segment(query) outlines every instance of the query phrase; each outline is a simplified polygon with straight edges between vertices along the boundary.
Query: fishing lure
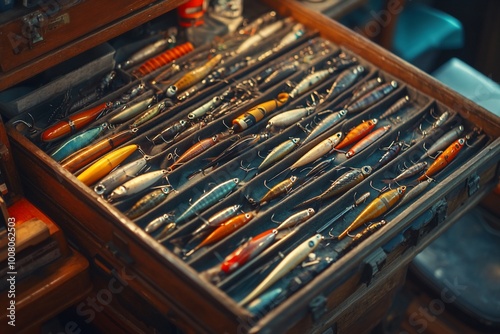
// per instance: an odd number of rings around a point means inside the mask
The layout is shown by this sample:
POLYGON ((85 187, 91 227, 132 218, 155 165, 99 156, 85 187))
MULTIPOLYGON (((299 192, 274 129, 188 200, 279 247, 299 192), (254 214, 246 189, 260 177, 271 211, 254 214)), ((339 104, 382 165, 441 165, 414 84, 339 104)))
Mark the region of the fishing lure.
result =
POLYGON ((172 36, 167 36, 163 37, 152 43, 142 48, 138 51, 131 55, 124 63, 119 65, 119 69, 120 68, 126 69, 142 62, 160 52, 174 45, 175 43, 175 38, 172 34, 172 36))
POLYGON ((374 171, 380 168, 381 168, 398 156, 405 144, 403 141, 398 141, 398 142, 392 145, 388 148, 387 152, 382 155, 382 156, 376 164, 372 166, 372 170, 374 171))
POLYGON ((269 245, 273 243, 276 238, 278 231, 274 229, 269 230, 265 231, 258 235, 251 238, 245 243, 238 247, 225 258, 220 267, 220 270, 226 274, 230 274, 242 266, 255 257, 268 247, 269 245))
POLYGON ((330 68, 318 71, 311 73, 301 80, 292 90, 289 94, 292 99, 296 98, 297 96, 301 95, 308 90, 313 88, 317 86, 323 82, 327 79, 334 73, 335 69, 334 67, 330 67, 330 68))
POLYGON ((148 158, 144 157, 131 162, 130 162, 123 166, 116 169, 110 173, 105 177, 99 181, 97 185, 94 187, 94 191, 99 195, 104 195, 108 193, 117 187, 121 184, 137 176, 146 166, 148 158))
POLYGON ((364 194, 351 205, 347 207, 342 211, 328 221, 321 227, 315 232, 317 233, 321 233, 325 230, 335 222, 347 213, 357 207, 364 202, 371 196, 370 192, 368 192, 364 194))
POLYGON ((141 101, 135 102, 129 105, 127 103, 122 109, 122 110, 114 114, 108 121, 112 125, 120 124, 132 119, 149 108, 151 104, 155 101, 156 97, 152 96, 141 101))
POLYGON ((333 151, 340 142, 342 138, 342 132, 337 132, 337 133, 327 138, 318 144, 308 151, 300 158, 289 168, 292 170, 301 167, 310 163, 333 151))
POLYGON ((196 214, 202 211, 208 207, 216 203, 234 190, 239 182, 239 178, 234 178, 224 182, 216 186, 211 190, 203 195, 196 201, 187 208, 180 216, 175 219, 174 223, 178 224, 192 217, 196 214))
MULTIPOLYGON (((227 208, 221 210, 214 214, 205 221, 203 225, 202 225, 197 229, 188 235, 187 234, 187 238, 193 238, 188 242, 190 243, 196 236, 204 234, 209 231, 219 226, 231 218, 235 216, 242 206, 240 205, 234 205, 227 208)), ((174 240, 171 241, 174 242, 174 240)))
POLYGON ((145 111, 139 116, 138 116, 130 126, 132 128, 136 128, 157 116, 158 115, 163 112, 169 107, 173 106, 173 102, 167 99, 163 101, 156 104, 145 111))
POLYGON ((72 173, 74 173, 86 165, 105 154, 134 137, 138 129, 131 129, 122 131, 104 138, 95 144, 85 147, 75 152, 61 161, 60 163, 62 167, 72 173))
POLYGON ((404 195, 406 190, 406 186, 401 186, 395 189, 386 191, 373 200, 338 237, 339 240, 343 239, 347 235, 358 228, 362 225, 370 221, 379 217, 387 212, 398 203, 398 202, 404 195))
POLYGON ((378 77, 373 79, 372 79, 364 83, 353 91, 350 99, 347 103, 346 105, 348 105, 358 99, 362 96, 371 91, 382 84, 383 82, 382 78, 378 77))
POLYGON ((323 173, 331 164, 334 160, 335 158, 331 157, 333 158, 323 160, 317 164, 307 173, 305 177, 308 178, 312 178, 323 173))
POLYGON ((296 213, 290 216, 278 226, 275 230, 280 231, 281 231, 293 228, 305 222, 309 219, 315 214, 315 210, 313 208, 310 208, 303 210, 296 213))
POLYGON ((239 29, 238 34, 243 35, 252 35, 261 27, 269 24, 273 22, 277 19, 277 15, 275 11, 270 11, 260 16, 256 19, 239 29))
POLYGON ((392 179, 381 180, 385 183, 389 184, 396 183, 411 176, 415 175, 419 173, 425 169, 428 165, 428 163, 424 161, 424 162, 417 163, 411 166, 405 170, 396 177, 392 179))
POLYGON ((421 160, 425 158, 426 157, 432 156, 441 150, 447 147, 453 142, 458 139, 463 132, 465 128, 461 125, 454 128, 439 138, 426 152, 426 153, 421 156, 419 160, 421 160))
POLYGON ((257 297, 292 270, 305 259, 312 252, 318 247, 322 239, 321 234, 316 234, 299 245, 288 254, 266 277, 252 292, 239 302, 240 305, 245 305, 257 297))
POLYGON ((135 177, 127 181, 121 185, 114 189, 108 197, 108 201, 110 202, 123 199, 123 198, 132 196, 141 192, 158 182, 161 179, 167 175, 167 171, 162 169, 163 170, 154 171, 143 174, 135 177))
POLYGON ((282 81, 286 78, 295 73, 296 73, 300 65, 298 61, 293 61, 293 62, 285 64, 279 67, 273 72, 263 79, 263 75, 257 76, 256 80, 260 90, 264 91, 276 84, 282 81))
POLYGON ((397 101, 389 108, 378 118, 381 119, 381 120, 391 116, 396 113, 398 112, 410 102, 410 100, 409 96, 405 96, 397 101))
POLYGON ((219 134, 212 137, 201 140, 197 143, 192 146, 173 163, 168 169, 170 173, 183 164, 189 161, 197 156, 201 153, 207 150, 215 145, 224 137, 220 134, 219 134))
MULTIPOLYGON (((337 112, 333 112, 317 124, 310 132, 304 140, 301 145, 303 145, 311 141, 317 137, 343 120, 347 114, 347 110, 344 109, 337 112)), ((323 111, 319 115, 330 112, 331 111, 323 111)))
POLYGON ((158 217, 153 220, 149 223, 147 225, 145 228, 145 232, 149 234, 153 233, 154 232, 163 225, 170 222, 171 216, 167 214, 165 214, 163 215, 158 217))
POLYGON ((432 125, 432 129, 436 129, 442 126, 448 119, 450 115, 449 111, 445 111, 444 113, 440 115, 437 119, 432 125))
POLYGON ((113 106, 111 107, 114 109, 123 105, 133 100, 137 97, 145 93, 148 89, 148 88, 144 83, 140 82, 131 88, 117 99, 112 102, 113 106))
POLYGON ((429 185, 434 181, 431 177, 419 183, 408 191, 400 202, 399 202, 397 207, 399 207, 409 202, 413 199, 417 197, 426 190, 429 185))
POLYGON ((268 123, 266 127, 267 128, 282 129, 287 127, 297 122, 303 118, 310 115, 314 112, 316 108, 314 105, 310 107, 298 108, 279 113, 279 114, 269 119, 268 123))
POLYGON ((154 208, 164 201, 170 193, 170 189, 167 185, 166 187, 162 187, 151 192, 143 197, 134 204, 125 214, 129 219, 134 219, 139 217, 148 211, 154 208))
POLYGON ((189 53, 194 50, 194 46, 189 42, 187 42, 166 51, 155 57, 150 59, 141 65, 138 69, 134 74, 140 77, 144 76, 184 55, 189 53))
POLYGON ((139 146, 135 144, 131 144, 117 149, 108 153, 94 163, 77 176, 78 180, 85 184, 89 186, 96 182, 106 175, 117 166, 127 158, 139 148, 139 146))
POLYGON ((209 80, 210 76, 210 74, 207 78, 203 79, 182 92, 176 95, 176 97, 178 101, 184 101, 195 95, 209 84, 213 84, 216 80, 209 80))
POLYGON ((112 102, 104 102, 92 108, 76 113, 44 130, 41 134, 41 140, 45 142, 50 142, 62 138, 79 130, 93 121, 104 115, 110 111, 120 106, 146 91, 145 85, 141 83, 131 89, 116 100, 112 102))
POLYGON ((323 99, 323 103, 332 100, 338 96, 348 88, 352 86, 365 72, 365 68, 360 65, 350 69, 345 70, 339 74, 328 91, 328 93, 323 99))
POLYGON ((296 206, 297 207, 309 206, 311 203, 318 202, 322 202, 322 201, 344 193, 351 189, 356 185, 360 183, 373 172, 371 166, 365 166, 361 168, 354 168, 350 170, 343 174, 332 183, 329 188, 319 195, 312 198, 303 202, 296 206))
POLYGON ((280 69, 293 64, 296 63, 298 67, 299 62, 294 58, 299 57, 297 54, 296 56, 292 56, 280 62, 275 63, 272 65, 267 67, 259 73, 252 78, 251 80, 255 84, 259 85, 265 81, 269 76, 280 71, 280 69))
POLYGON ((280 93, 277 98, 272 100, 261 103, 255 106, 247 111, 243 114, 232 120, 232 124, 231 131, 242 131, 252 126, 264 118, 268 114, 274 111, 282 106, 287 103, 289 98, 289 94, 285 93, 280 93))
POLYGON ((348 158, 348 159, 352 157, 356 154, 360 152, 372 144, 377 140, 383 136, 385 134, 391 129, 391 125, 387 125, 372 132, 355 144, 346 154, 346 158, 348 158))
POLYGON ((51 142, 62 138, 66 136, 74 133, 90 123, 94 120, 103 115, 111 108, 112 104, 110 102, 106 102, 98 105, 94 107, 74 114, 70 116, 66 119, 60 121, 44 130, 41 134, 40 139, 45 142, 51 142))
POLYGON ((236 53, 239 54, 246 51, 253 46, 259 43, 263 40, 267 38, 281 29, 289 22, 293 19, 287 17, 286 19, 275 22, 261 29, 254 35, 248 38, 236 49, 236 53))
POLYGON ((199 244, 194 248, 185 254, 185 257, 189 257, 194 253, 205 246, 213 244, 223 239, 245 225, 249 222, 254 218, 254 214, 250 212, 248 213, 243 213, 232 218, 225 222, 209 235, 199 244))
POLYGON ((292 27, 291 31, 282 38, 275 47, 274 49, 277 50, 281 50, 281 49, 297 40, 304 35, 305 31, 305 28, 303 24, 299 23, 297 23, 292 27))
POLYGON ((172 97, 181 92, 185 90, 199 82, 209 74, 222 59, 222 54, 218 54, 206 62, 203 66, 197 68, 187 73, 181 78, 168 88, 166 92, 167 96, 172 97))
POLYGON ((270 134, 266 132, 265 133, 255 134, 251 134, 240 138, 232 144, 216 157, 210 159, 210 163, 204 166, 203 170, 217 165, 224 162, 228 161, 233 158, 239 155, 243 152, 270 138, 270 134))
POLYGON ((100 125, 83 132, 75 135, 66 141, 62 144, 54 151, 50 155, 53 159, 59 162, 67 157, 71 154, 87 146, 91 143, 108 127, 108 123, 104 123, 100 125))
POLYGON ((365 121, 360 124, 347 133, 344 139, 337 145, 336 149, 341 149, 345 147, 355 143, 366 136, 371 132, 378 122, 378 119, 370 119, 372 120, 365 121))
POLYGON ((257 168, 260 173, 262 171, 270 165, 271 165, 280 160, 294 150, 298 145, 300 141, 300 138, 292 138, 275 147, 266 157, 257 168))
POLYGON ((223 102, 223 98, 220 97, 220 96, 216 96, 201 106, 194 110, 188 114, 188 119, 193 120, 194 120, 203 116, 209 111, 214 109, 218 106, 223 102))
POLYGON ((295 176, 293 176, 288 179, 286 179, 279 183, 273 187, 262 197, 258 203, 259 206, 262 206, 267 203, 289 192, 298 178, 295 176))
POLYGON ((434 175, 440 171, 453 161, 453 160, 461 150, 465 143, 465 138, 460 138, 450 145, 446 150, 441 153, 429 167, 425 172, 425 173, 418 178, 418 181, 423 181, 427 178, 429 178, 434 175))
POLYGON ((169 142, 173 140, 177 135, 183 131, 188 128, 189 123, 185 120, 179 120, 166 128, 152 138, 151 140, 153 144, 157 144, 163 141, 164 142, 169 142))
POLYGON ((386 225, 386 221, 384 220, 379 221, 381 222, 374 223, 367 227, 361 232, 356 234, 351 240, 349 243, 348 243, 338 252, 340 256, 344 255, 356 247, 362 242, 379 230, 384 226, 386 225))
POLYGON ((178 142, 187 137, 195 133, 200 130, 208 124, 204 121, 200 121, 200 122, 193 124, 190 126, 185 130, 175 136, 172 140, 174 142, 178 142))
POLYGON ((387 83, 380 86, 360 97, 351 103, 345 106, 344 109, 348 110, 348 112, 352 113, 356 113, 361 111, 365 109, 379 101, 392 92, 398 87, 398 83, 396 81, 392 81, 389 83, 387 83))
POLYGON ((170 234, 175 230, 176 226, 176 224, 172 222, 170 222, 166 224, 166 225, 160 233, 155 237, 158 242, 161 243, 162 243, 167 240, 170 234))

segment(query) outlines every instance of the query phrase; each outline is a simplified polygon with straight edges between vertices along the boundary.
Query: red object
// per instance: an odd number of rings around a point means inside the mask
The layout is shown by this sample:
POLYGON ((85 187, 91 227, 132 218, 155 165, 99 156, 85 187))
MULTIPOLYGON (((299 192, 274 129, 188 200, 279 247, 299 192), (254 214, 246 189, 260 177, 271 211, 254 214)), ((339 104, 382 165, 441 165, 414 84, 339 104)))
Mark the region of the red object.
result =
POLYGON ((144 63, 139 67, 138 72, 143 76, 148 74, 182 56, 194 50, 194 46, 189 42, 185 43, 177 46, 164 52, 161 54, 149 60, 144 63))
POLYGON ((182 27, 193 27, 201 25, 204 23, 204 15, 206 11, 206 4, 204 0, 190 0, 177 8, 178 17, 179 21, 179 25, 182 27))
POLYGON ((97 106, 75 114, 53 125, 42 132, 41 136, 41 140, 45 142, 49 142, 66 136, 75 132, 90 123, 94 120, 105 110, 109 107, 108 103, 106 102, 97 106))

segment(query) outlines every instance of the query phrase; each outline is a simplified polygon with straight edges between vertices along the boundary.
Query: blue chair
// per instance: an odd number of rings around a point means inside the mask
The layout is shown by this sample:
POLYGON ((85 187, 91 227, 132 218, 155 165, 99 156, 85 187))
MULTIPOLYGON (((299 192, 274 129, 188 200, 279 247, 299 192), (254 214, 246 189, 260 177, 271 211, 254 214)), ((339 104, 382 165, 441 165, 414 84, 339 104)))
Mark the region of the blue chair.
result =
POLYGON ((432 73, 435 78, 456 91, 498 116, 500 116, 500 85, 460 60, 456 58, 453 58, 432 73))
POLYGON ((456 49, 463 47, 464 37, 462 24, 455 18, 445 13, 421 3, 407 2, 402 11, 391 12, 387 5, 391 1, 379 0, 370 0, 367 6, 343 17, 340 22, 372 39, 402 58, 425 71, 429 72, 433 68, 435 60, 441 50, 456 49))
POLYGON ((399 17, 394 34, 392 50, 397 55, 425 71, 431 70, 434 63, 441 50, 459 49, 463 47, 464 43, 464 37, 462 24, 455 18, 445 13, 422 4, 412 3, 404 8, 399 17))

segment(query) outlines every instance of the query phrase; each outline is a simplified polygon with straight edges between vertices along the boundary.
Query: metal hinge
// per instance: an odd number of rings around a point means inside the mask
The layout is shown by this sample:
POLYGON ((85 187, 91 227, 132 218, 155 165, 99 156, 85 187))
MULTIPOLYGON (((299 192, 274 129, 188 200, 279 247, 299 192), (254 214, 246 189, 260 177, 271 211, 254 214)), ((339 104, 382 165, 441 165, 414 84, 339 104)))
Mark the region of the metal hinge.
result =
POLYGON ((480 183, 479 185, 480 180, 480 176, 476 173, 472 173, 467 180, 468 196, 470 197, 480 189, 480 183))
POLYGON ((43 41, 44 39, 42 35, 42 27, 44 24, 45 18, 43 14, 39 11, 38 11, 26 16, 22 18, 24 26, 23 29, 25 30, 24 32, 29 41, 30 47, 31 47, 36 43, 43 41))
POLYGON ((363 281, 368 285, 369 285, 373 277, 381 270, 385 263, 387 256, 385 252, 384 252, 382 248, 377 248, 374 252, 369 255, 365 260, 365 268, 363 274, 363 281))

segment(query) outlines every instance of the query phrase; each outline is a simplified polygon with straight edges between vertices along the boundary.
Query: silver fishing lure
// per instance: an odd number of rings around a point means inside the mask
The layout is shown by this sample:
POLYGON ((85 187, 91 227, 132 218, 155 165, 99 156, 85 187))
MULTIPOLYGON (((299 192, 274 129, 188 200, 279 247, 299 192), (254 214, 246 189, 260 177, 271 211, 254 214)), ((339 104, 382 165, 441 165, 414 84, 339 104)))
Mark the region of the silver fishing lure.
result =
POLYGON ((439 138, 426 152, 426 153, 421 156, 419 160, 421 160, 428 156, 432 156, 436 154, 437 152, 442 150, 449 146, 449 145, 460 137, 464 130, 464 126, 460 125, 451 130, 439 138))
POLYGON ((316 110, 316 106, 309 106, 311 107, 298 108, 282 112, 275 116, 270 119, 267 124, 266 128, 285 128, 297 122, 303 118, 310 115, 316 110))
POLYGON ((149 172, 145 174, 135 177, 127 181, 121 185, 114 189, 108 197, 108 201, 113 201, 121 199, 138 193, 148 188, 158 182, 159 180, 167 175, 167 171, 163 169, 157 171, 149 172))
POLYGON ((139 174, 141 170, 145 169, 147 162, 147 158, 140 158, 114 170, 108 175, 104 178, 94 187, 94 191, 99 195, 105 195, 110 192, 121 184, 133 178, 139 174))
POLYGON ((241 305, 246 305, 260 295, 280 279, 290 272, 292 270, 299 264, 307 258, 307 256, 317 248, 323 239, 320 234, 317 234, 306 240, 291 251, 255 289, 248 295, 238 303, 241 305))
POLYGON ((297 84, 289 94, 289 96, 293 99, 307 91, 307 90, 317 86, 324 81, 334 72, 334 68, 329 68, 322 70, 316 71, 308 75, 297 84))

